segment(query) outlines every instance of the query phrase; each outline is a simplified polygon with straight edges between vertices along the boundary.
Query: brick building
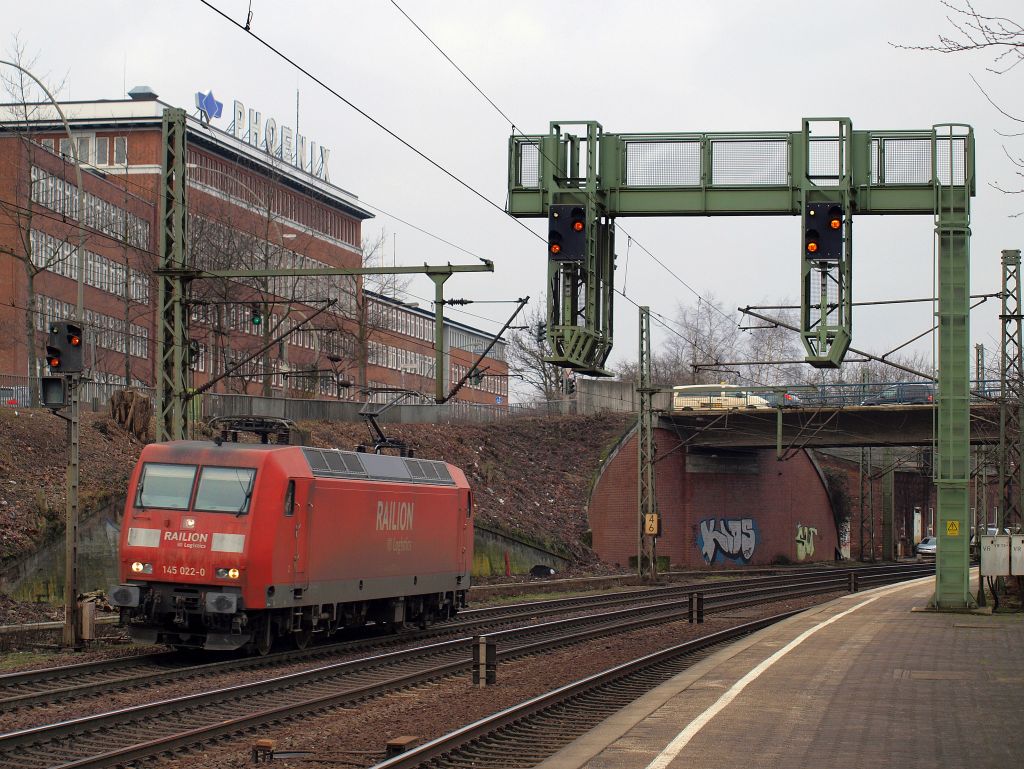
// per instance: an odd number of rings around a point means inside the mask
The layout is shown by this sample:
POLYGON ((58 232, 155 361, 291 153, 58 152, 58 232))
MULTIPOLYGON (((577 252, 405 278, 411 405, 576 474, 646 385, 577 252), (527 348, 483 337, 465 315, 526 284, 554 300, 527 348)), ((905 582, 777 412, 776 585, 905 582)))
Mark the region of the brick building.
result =
MULTIPOLYGON (((0 384, 27 384, 29 375, 44 373, 41 353, 47 321, 74 316, 81 271, 87 368, 93 382, 150 387, 154 382, 156 286, 152 273, 158 259, 157 192, 161 177, 163 103, 148 89, 138 88, 129 100, 61 103, 72 132, 69 137, 51 104, 0 104, 0 325, 9 332, 0 337, 0 384), (81 167, 84 197, 79 201, 73 149, 81 167), (79 256, 80 224, 84 247, 79 256)), ((269 347, 212 388, 216 391, 295 397, 364 398, 357 385, 411 389, 429 395, 435 391, 434 312, 398 298, 393 291, 350 277, 194 280, 188 300, 193 385, 198 386, 238 365, 262 347, 269 347), (292 332, 279 344, 268 344, 288 330, 292 332)), ((354 195, 330 182, 329 151, 256 112, 244 126, 235 103, 235 121, 224 131, 200 119, 189 119, 187 129, 187 257, 192 267, 237 269, 355 267, 363 265, 362 223, 373 215, 354 195)), ((466 372, 492 338, 481 330, 445 319, 445 391, 466 372)), ((482 363, 487 375, 459 391, 457 400, 494 405, 507 405, 507 372, 501 340, 482 363)))

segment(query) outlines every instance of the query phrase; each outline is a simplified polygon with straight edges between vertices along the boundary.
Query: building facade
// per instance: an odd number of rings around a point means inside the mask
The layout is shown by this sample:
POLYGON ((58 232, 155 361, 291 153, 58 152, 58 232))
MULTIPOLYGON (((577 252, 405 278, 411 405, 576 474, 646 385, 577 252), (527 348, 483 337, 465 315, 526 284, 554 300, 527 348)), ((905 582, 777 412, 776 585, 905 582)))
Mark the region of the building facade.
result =
MULTIPOLYGON (((129 100, 61 103, 70 127, 70 137, 51 104, 0 104, 0 325, 9 332, 0 337, 0 376, 16 383, 44 373, 42 352, 48 321, 74 317, 81 290, 87 373, 94 382, 151 387, 154 382, 159 224, 158 198, 163 152, 161 121, 166 105, 142 87, 129 100), (82 196, 78 190, 75 156, 82 172, 82 196)), ((386 398, 365 388, 412 390, 431 397, 435 390, 434 312, 399 298, 387 278, 376 281, 347 275, 194 280, 187 295, 191 376, 194 387, 216 380, 211 391, 287 397, 386 398)), ((237 119, 224 131, 201 119, 188 119, 186 260, 193 268, 260 270, 364 267, 362 223, 373 215, 355 196, 330 182, 327 149, 254 113, 247 125, 237 119)), ((443 381, 445 393, 466 374, 493 337, 478 329, 445 319, 443 381)), ((503 340, 499 340, 478 368, 485 370, 457 392, 457 400, 505 407, 508 388, 503 340)))

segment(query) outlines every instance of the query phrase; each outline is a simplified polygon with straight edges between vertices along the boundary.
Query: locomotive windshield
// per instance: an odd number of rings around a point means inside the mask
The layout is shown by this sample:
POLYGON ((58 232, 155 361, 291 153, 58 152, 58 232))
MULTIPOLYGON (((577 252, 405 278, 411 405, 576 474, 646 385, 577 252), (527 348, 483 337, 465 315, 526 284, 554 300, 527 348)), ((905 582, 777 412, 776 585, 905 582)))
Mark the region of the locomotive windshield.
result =
POLYGON ((194 480, 197 470, 196 466, 186 465, 146 463, 143 468, 139 483, 136 504, 140 507, 155 507, 169 509, 188 509, 194 480))
POLYGON ((248 512, 253 486, 255 470, 250 468, 218 467, 204 467, 201 472, 194 507, 195 511, 244 513, 248 512))

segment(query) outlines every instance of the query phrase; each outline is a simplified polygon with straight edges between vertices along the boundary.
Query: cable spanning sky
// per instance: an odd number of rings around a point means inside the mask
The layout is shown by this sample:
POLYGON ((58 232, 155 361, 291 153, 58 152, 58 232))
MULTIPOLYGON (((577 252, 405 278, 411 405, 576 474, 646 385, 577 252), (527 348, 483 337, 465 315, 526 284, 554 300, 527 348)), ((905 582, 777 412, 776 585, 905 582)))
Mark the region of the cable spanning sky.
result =
MULTIPOLYGON (((1002 147, 1024 154, 1024 140, 1001 137, 1016 128, 990 105, 970 76, 1011 112, 1018 112, 1024 68, 999 76, 986 71, 991 54, 944 55, 899 49, 890 43, 927 44, 953 31, 938 0, 897 3, 869 0, 847 8, 813 2, 651 2, 628 4, 576 0, 505 3, 464 0, 380 0, 356 3, 247 0, 190 0, 172 3, 109 2, 87 10, 73 3, 13 4, 5 10, 5 28, 18 34, 34 73, 52 82, 66 81, 60 99, 122 98, 134 85, 150 85, 164 101, 193 110, 196 92, 213 93, 225 106, 215 125, 227 129, 235 99, 330 149, 330 180, 382 212, 363 229, 369 240, 386 235, 386 261, 404 264, 476 262, 471 254, 495 261, 495 275, 455 276, 446 284, 446 295, 484 301, 528 296, 543 302, 546 270, 545 221, 516 222, 504 215, 509 133, 545 134, 550 120, 597 120, 609 132, 799 130, 802 117, 850 116, 855 129, 923 129, 940 122, 970 122, 977 132, 978 194, 973 203, 972 293, 1000 289, 999 250, 1022 247, 1024 196, 1002 195, 990 183, 1015 186, 1014 170, 1002 147)), ((627 239, 619 233, 616 289, 668 318, 700 296, 718 301, 729 315, 740 305, 799 302, 801 235, 797 217, 620 219, 633 239, 626 268, 627 239)), ((928 296, 933 284, 933 224, 930 217, 861 217, 854 219, 854 301, 928 296)), ((931 326, 930 304, 856 308, 853 346, 880 354, 931 326)), ((633 303, 617 296, 613 363, 636 358, 638 313, 633 303)), ((972 314, 972 341, 998 351, 998 302, 989 301, 972 314)), ((512 305, 480 304, 452 317, 496 332, 512 305)), ((977 0, 979 12, 1024 16, 1011 0, 977 0)), ((418 277, 405 298, 427 304, 434 286, 418 277)), ((655 324, 655 350, 669 332, 655 324)), ((5 58, 11 58, 10 39, 0 41, 5 58)), ((910 349, 930 352, 927 337, 910 349)))

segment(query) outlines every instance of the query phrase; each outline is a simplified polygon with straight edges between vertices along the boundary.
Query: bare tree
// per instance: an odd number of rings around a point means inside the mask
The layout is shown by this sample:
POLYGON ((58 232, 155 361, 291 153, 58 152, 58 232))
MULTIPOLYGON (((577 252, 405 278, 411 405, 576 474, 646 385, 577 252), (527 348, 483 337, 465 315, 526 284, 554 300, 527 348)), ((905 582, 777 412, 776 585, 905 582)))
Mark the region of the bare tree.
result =
MULTIPOLYGON (((368 366, 370 362, 370 341, 378 341, 386 345, 393 325, 384 305, 376 296, 385 297, 389 294, 397 300, 398 294, 404 292, 409 283, 409 277, 392 274, 366 275, 351 295, 349 306, 349 316, 354 322, 340 332, 345 343, 342 349, 347 353, 347 357, 357 370, 357 383, 361 389, 368 386, 368 366)), ((362 267, 384 267, 387 232, 383 230, 373 239, 364 239, 362 246, 362 267)))
MULTIPOLYGON (((17 182, 14 186, 14 200, 0 200, 0 217, 9 224, 17 240, 17 248, 0 247, 0 251, 20 262, 23 266, 26 295, 25 319, 23 329, 28 367, 28 386, 32 407, 38 406, 38 389, 39 363, 36 350, 36 325, 39 314, 35 280, 39 273, 49 270, 68 273, 77 270, 76 249, 71 244, 73 233, 69 228, 62 238, 35 237, 37 217, 45 216, 45 210, 36 202, 43 185, 49 183, 49 175, 44 179, 35 178, 31 171, 36 166, 36 156, 46 152, 30 134, 30 127, 41 109, 39 102, 46 101, 45 95, 23 71, 17 69, 13 75, 5 69, 0 77, 3 89, 13 103, 11 107, 21 128, 8 124, 18 137, 20 151, 11 153, 12 161, 9 171, 17 182)), ((65 179, 61 178, 54 204, 62 208, 60 215, 76 218, 78 213, 77 191, 72 192, 65 179)), ((11 60, 20 67, 30 70, 36 65, 37 57, 27 57, 25 46, 15 34, 8 49, 11 60)), ((64 86, 62 82, 47 86, 52 93, 64 86)))
MULTIPOLYGON (((805 375, 802 371, 807 366, 790 362, 802 360, 804 352, 796 334, 778 325, 765 324, 751 327, 739 346, 746 364, 740 368, 747 381, 771 385, 785 385, 800 383, 805 375)), ((796 322, 796 311, 781 311, 778 318, 791 324, 796 322)))
MULTIPOLYGON (((1019 66, 1024 60, 1024 24, 1004 16, 986 14, 979 11, 971 0, 956 2, 942 0, 941 4, 948 9, 947 19, 954 31, 946 34, 939 33, 937 43, 922 45, 892 44, 899 48, 948 54, 958 54, 970 52, 989 52, 992 56, 991 65, 985 70, 998 76, 1005 75, 1019 66)), ((1004 144, 1004 152, 1014 168, 1015 184, 1008 186, 993 182, 992 187, 1008 194, 1024 194, 1024 154, 1012 150, 1004 144)), ((1024 133, 1024 116, 999 104, 972 75, 972 80, 991 105, 1004 117, 1018 126, 1017 130, 999 134, 1007 138, 1020 138, 1024 133)), ((1023 212, 1019 212, 1013 216, 1020 216, 1023 212)))
MULTIPOLYGON (((739 337, 740 333, 736 321, 724 311, 719 302, 712 296, 698 299, 697 305, 681 305, 678 310, 675 332, 668 335, 662 352, 664 368, 682 375, 682 371, 689 370, 689 383, 707 383, 719 381, 726 377, 736 375, 717 368, 720 363, 736 360, 742 346, 739 337)), ((677 380, 676 384, 688 382, 677 380)))
MULTIPOLYGON (((257 359, 242 366, 224 385, 230 391, 244 392, 248 383, 258 382, 265 397, 271 395, 274 376, 287 377, 289 387, 314 394, 328 378, 334 380, 330 392, 338 396, 350 370, 357 369, 359 385, 366 386, 371 340, 383 339, 390 326, 389 315, 376 295, 398 294, 409 282, 390 274, 365 276, 325 276, 210 279, 194 282, 189 300, 193 308, 192 319, 205 327, 211 377, 215 378, 258 349, 266 348, 257 359), (334 302, 333 307, 310 324, 307 319, 327 302, 334 302), (309 349, 296 360, 289 360, 290 344, 309 349), (290 337, 275 349, 270 342, 286 332, 290 337)), ((316 234, 295 232, 274 210, 270 182, 240 171, 239 177, 207 178, 198 170, 194 175, 225 189, 232 199, 214 198, 203 203, 202 213, 191 213, 188 230, 189 263, 209 270, 228 269, 263 270, 316 268, 323 265, 307 256, 316 234)), ((384 266, 385 232, 375 240, 362 243, 361 266, 384 266)), ((198 329, 192 336, 198 339, 204 332, 198 329)))
POLYGON ((993 55, 993 66, 986 69, 996 74, 1004 74, 1024 61, 1024 27, 1018 22, 1007 17, 983 14, 977 10, 971 0, 963 0, 962 4, 942 0, 941 4, 950 11, 947 20, 954 29, 954 33, 938 35, 938 44, 916 45, 895 44, 900 48, 936 52, 946 54, 974 51, 991 51, 993 55))
POLYGON ((544 330, 546 323, 546 309, 539 303, 534 303, 526 315, 527 330, 516 330, 509 335, 506 353, 510 376, 515 376, 523 382, 530 393, 546 401, 556 400, 561 392, 560 385, 563 380, 564 373, 561 367, 545 362, 545 357, 551 353, 544 335, 544 330))

